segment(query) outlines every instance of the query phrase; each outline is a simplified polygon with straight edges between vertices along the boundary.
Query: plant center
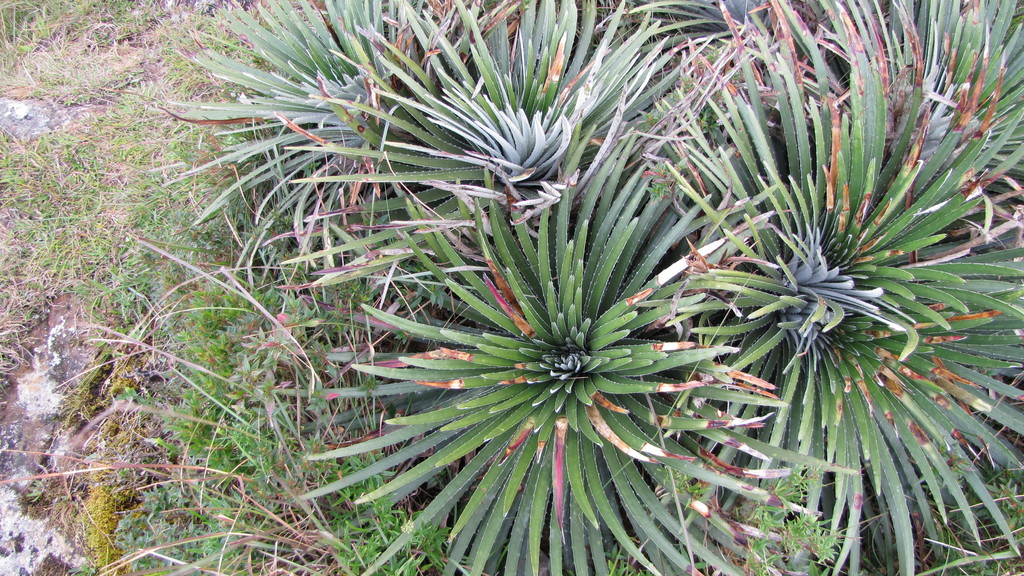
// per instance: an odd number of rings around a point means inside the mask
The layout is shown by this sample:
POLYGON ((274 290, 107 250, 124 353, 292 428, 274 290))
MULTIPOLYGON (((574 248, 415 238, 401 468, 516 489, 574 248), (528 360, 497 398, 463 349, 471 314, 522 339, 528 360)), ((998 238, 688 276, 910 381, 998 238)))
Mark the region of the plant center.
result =
POLYGON ((543 356, 540 363, 542 367, 548 370, 551 376, 563 380, 580 376, 585 374, 584 370, 591 357, 585 349, 580 347, 569 339, 566 339, 565 345, 558 348, 550 353, 543 356))

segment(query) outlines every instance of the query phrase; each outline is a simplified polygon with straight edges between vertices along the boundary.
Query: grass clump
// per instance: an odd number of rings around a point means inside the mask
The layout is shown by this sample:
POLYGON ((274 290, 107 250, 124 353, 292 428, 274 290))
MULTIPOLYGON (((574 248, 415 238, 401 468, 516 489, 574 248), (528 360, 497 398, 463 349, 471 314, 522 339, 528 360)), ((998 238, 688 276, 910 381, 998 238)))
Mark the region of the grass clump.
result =
MULTIPOLYGON (((168 95, 184 101, 212 90, 210 80, 185 58, 200 48, 192 37, 180 34, 181 22, 149 1, 77 2, 43 0, 39 2, 0 2, 0 97, 37 100, 58 108, 73 104, 75 120, 33 140, 20 140, 3 131, 0 137, 0 377, 19 366, 23 353, 19 343, 30 327, 42 319, 49 304, 67 293, 104 328, 127 332, 138 325, 143 333, 151 306, 169 287, 181 281, 136 239, 197 244, 209 254, 224 241, 194 233, 189 226, 195 217, 195 186, 213 185, 215 177, 168 185, 165 180, 179 171, 170 165, 191 159, 196 143, 205 137, 203 128, 179 125, 158 109, 168 95)), ((87 543, 95 570, 120 557, 114 531, 125 510, 134 506, 134 490, 155 480, 146 467, 168 462, 167 445, 153 419, 133 410, 122 411, 116 398, 130 389, 138 396, 167 393, 137 368, 143 358, 115 345, 116 350, 82 378, 64 403, 62 414, 75 456, 87 456, 94 462, 115 467, 119 472, 85 482, 92 475, 73 475, 40 481, 26 500, 33 515, 50 517, 67 535, 87 543)), ((191 14, 189 26, 197 33, 216 33, 210 18, 191 14)), ((109 336, 99 328, 89 336, 109 336)))
MULTIPOLYGON (((155 487, 144 492, 141 506, 122 519, 119 546, 135 552, 123 561, 137 570, 184 565, 197 567, 212 566, 228 574, 251 570, 261 573, 283 564, 297 574, 357 574, 420 514, 413 498, 396 507, 387 504, 355 505, 359 493, 380 486, 380 478, 325 499, 301 500, 297 496, 323 481, 349 476, 370 465, 375 457, 337 462, 311 462, 300 455, 350 441, 361 427, 348 428, 353 420, 376 419, 374 404, 364 399, 327 400, 324 378, 350 378, 336 371, 310 370, 342 347, 336 339, 353 333, 347 316, 333 310, 333 305, 311 304, 271 288, 244 289, 226 272, 222 281, 190 291, 166 318, 176 323, 176 342, 166 348, 180 360, 171 371, 183 386, 179 399, 155 406, 166 415, 174 466, 155 487)), ((425 574, 441 565, 446 531, 434 528, 415 533, 416 552, 388 569, 391 575, 425 574)))
POLYGON ((126 0, 78 2, 46 0, 42 2, 15 2, 3 12, 9 25, 1 48, 0 69, 4 73, 0 82, 0 91, 13 98, 40 98, 64 105, 104 103, 116 101, 122 91, 136 88, 146 72, 142 65, 154 50, 151 41, 158 37, 154 32, 166 16, 151 4, 126 0))

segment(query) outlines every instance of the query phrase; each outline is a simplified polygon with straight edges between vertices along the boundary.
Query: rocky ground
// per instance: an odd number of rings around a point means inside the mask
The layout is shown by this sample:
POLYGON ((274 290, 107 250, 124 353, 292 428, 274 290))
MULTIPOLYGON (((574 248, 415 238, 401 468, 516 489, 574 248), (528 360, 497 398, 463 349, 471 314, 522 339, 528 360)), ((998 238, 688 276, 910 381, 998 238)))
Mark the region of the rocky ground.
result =
MULTIPOLYGON (((109 409, 111 368, 119 364, 93 340, 106 329, 124 329, 120 326, 96 327, 97 310, 84 311, 80 297, 57 290, 37 298, 18 298, 18 285, 3 286, 6 278, 0 275, 1 309, 22 306, 32 309, 24 317, 37 319, 36 327, 11 339, 5 331, 25 329, 23 324, 0 326, 5 341, 15 341, 15 346, 0 346, 0 570, 0 576, 55 576, 86 571, 97 537, 85 527, 101 523, 101 519, 89 517, 89 486, 98 453, 105 451, 104 442, 96 440, 105 416, 101 404, 85 406, 81 390, 98 396, 102 389, 109 409)), ((24 151, 41 137, 88 131, 92 125, 102 125, 104 113, 122 103, 123 89, 105 86, 78 99, 66 97, 77 89, 34 87, 28 73, 20 85, 9 77, 0 89, 0 161, 8 145, 24 151)), ((41 218, 18 209, 17 190, 8 189, 0 180, 0 259, 23 256, 24 227, 41 218)), ((176 23, 237 2, 206 0, 138 0, 139 9, 176 23)), ((152 55, 131 55, 141 62, 139 70, 125 72, 135 82, 130 88, 162 87, 151 79, 164 76, 164 63, 156 45, 152 55)), ((34 58, 44 66, 60 68, 60 52, 39 44, 21 58, 18 69, 32 71, 34 58)), ((124 40, 135 52, 148 49, 136 40, 124 40)), ((83 23, 90 31, 110 24, 83 23)), ((10 261, 2 261, 0 267, 15 268, 10 261)))
MULTIPOLYGON (((62 427, 62 400, 86 374, 96 357, 97 348, 87 343, 85 331, 80 327, 81 315, 69 297, 53 303, 45 321, 25 337, 23 358, 11 360, 20 366, 6 376, 7 384, 0 389, 0 574, 24 576, 54 576, 66 574, 85 565, 86 561, 82 543, 70 524, 50 516, 48 510, 38 511, 33 507, 34 490, 45 477, 57 478, 79 468, 77 460, 69 451, 69 432, 62 427)), ((72 123, 95 110, 94 106, 64 106, 40 100, 21 100, 0 97, 0 129, 21 141, 28 141, 72 123)), ((8 208, 8 218, 15 217, 8 208)))

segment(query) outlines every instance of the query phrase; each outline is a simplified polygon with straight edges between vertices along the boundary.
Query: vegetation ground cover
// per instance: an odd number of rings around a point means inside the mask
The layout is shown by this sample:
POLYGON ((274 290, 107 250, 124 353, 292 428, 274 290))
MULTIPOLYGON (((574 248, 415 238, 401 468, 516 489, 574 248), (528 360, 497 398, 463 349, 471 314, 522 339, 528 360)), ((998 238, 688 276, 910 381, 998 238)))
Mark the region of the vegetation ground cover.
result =
MULTIPOLYGON (((814 160, 861 147, 877 149, 858 131, 833 124, 835 148, 792 147, 788 158, 760 141, 760 124, 770 117, 788 143, 822 138, 788 119, 809 111, 825 126, 839 113, 836 102, 815 108, 817 88, 910 73, 860 61, 845 70, 833 60, 850 56, 839 51, 811 63, 818 85, 790 86, 787 68, 803 50, 814 60, 814 36, 803 35, 795 23, 834 15, 781 13, 790 25, 791 53, 784 53, 770 72, 739 60, 731 79, 749 92, 711 99, 676 90, 676 103, 640 120, 647 129, 671 126, 684 144, 670 150, 645 149, 648 156, 668 155, 667 164, 622 176, 587 169, 596 158, 611 165, 620 123, 631 120, 624 105, 584 132, 569 135, 570 119, 580 121, 587 115, 568 106, 562 116, 524 116, 521 134, 539 126, 542 137, 530 141, 526 154, 516 148, 516 134, 490 137, 495 127, 460 131, 461 122, 475 128, 473 114, 499 111, 506 119, 516 118, 517 90, 551 90, 553 99, 570 102, 587 65, 555 40, 541 59, 543 72, 565 65, 577 83, 528 82, 510 88, 484 80, 472 91, 415 100, 405 90, 422 85, 418 92, 462 86, 435 70, 458 70, 468 45, 507 42, 515 34, 554 34, 539 22, 535 27, 498 25, 506 16, 455 4, 443 30, 426 27, 344 55, 356 63, 350 74, 368 73, 362 95, 320 85, 314 69, 300 92, 322 94, 306 103, 337 124, 324 133, 303 128, 308 109, 283 120, 278 139, 309 144, 303 159, 295 164, 259 144, 269 129, 244 127, 234 134, 213 138, 209 129, 174 119, 160 111, 169 101, 231 101, 236 88, 216 86, 190 58, 209 46, 256 70, 274 66, 236 34, 251 17, 188 16, 189 35, 160 7, 143 3, 15 3, 2 11, 1 86, 6 96, 95 105, 100 111, 68 129, 28 144, 3 136, 0 186, 7 223, 4 226, 3 334, 8 349, 49 297, 73 290, 105 324, 127 335, 112 339, 111 364, 127 353, 160 374, 114 388, 100 404, 120 398, 166 419, 144 441, 159 447, 162 461, 146 461, 146 475, 120 473, 94 479, 103 489, 71 496, 91 510, 95 570, 170 570, 172 567, 242 573, 359 573, 391 556, 386 574, 439 573, 464 554, 467 568, 489 570, 495 560, 486 551, 501 534, 518 534, 532 571, 560 560, 580 572, 630 573, 688 560, 661 543, 667 523, 678 521, 683 532, 700 528, 700 560, 738 574, 804 567, 810 555, 819 569, 855 557, 865 572, 906 573, 908 557, 918 571, 935 573, 1012 573, 1018 564, 1005 542, 1017 538, 1022 516, 1014 497, 1019 492, 1020 468, 969 471, 954 446, 947 461, 910 442, 906 450, 920 468, 884 469, 866 481, 892 486, 910 478, 904 492, 880 491, 868 499, 863 528, 859 521, 843 525, 844 502, 872 492, 836 483, 832 492, 819 490, 823 475, 839 474, 822 461, 835 461, 835 450, 800 447, 801 437, 791 438, 783 451, 770 452, 782 432, 748 441, 723 424, 707 432, 707 442, 682 433, 657 446, 640 438, 652 431, 642 419, 634 422, 571 385, 576 374, 603 374, 634 414, 645 408, 627 397, 624 388, 642 382, 641 368, 600 356, 602 346, 575 339, 607 316, 561 325, 556 311, 530 308, 546 298, 565 303, 566 310, 602 309, 615 303, 574 299, 574 281, 610 277, 630 288, 612 297, 642 294, 646 279, 619 278, 613 261, 573 257, 591 238, 569 208, 628 214, 614 231, 630 230, 635 209, 603 197, 590 182, 649 180, 668 206, 679 188, 704 202, 689 207, 712 214, 737 196, 776 180, 781 189, 795 182, 795 196, 777 198, 773 207, 781 215, 809 214, 816 193, 848 177, 856 194, 869 170, 850 174, 819 173, 814 160), (490 460, 437 434, 435 443, 400 449, 400 440, 378 440, 384 420, 432 431, 428 414, 436 401, 489 406, 481 397, 455 395, 456 383, 486 377, 459 354, 475 345, 479 359, 497 361, 501 341, 480 342, 484 327, 518 335, 543 329, 560 340, 534 358, 522 350, 505 351, 514 358, 502 378, 517 386, 535 380, 516 363, 536 363, 562 385, 552 386, 552 404, 573 394, 582 402, 560 418, 532 414, 529 429, 554 431, 516 444, 511 423, 504 427, 516 470, 493 466, 480 483, 498 487, 525 472, 533 454, 546 443, 553 456, 523 486, 543 510, 551 498, 550 517, 542 511, 521 516, 540 520, 484 521, 493 497, 473 496, 466 480, 464 501, 442 486, 459 484, 490 460), (201 172, 199 179, 173 180, 185 165, 201 165, 222 150, 243 160, 248 153, 264 168, 265 181, 245 180, 244 162, 237 177, 230 170, 201 172), (518 207, 511 221, 547 221, 558 255, 544 277, 545 244, 534 244, 522 227, 485 226, 483 215, 518 207), (600 510, 603 517, 622 516, 613 534, 587 530, 600 493, 580 498, 582 474, 625 498, 600 510), (381 221, 360 219, 347 199, 364 197, 384 223, 435 218, 431 235, 406 225, 376 227, 381 221), (773 495, 799 507, 816 500, 832 502, 832 524, 774 504, 773 495), (765 452, 801 470, 781 480, 742 455, 765 452), (642 467, 625 483, 611 471, 654 456, 672 467, 642 467), (740 142, 741 167, 717 154, 715 137, 740 142), (545 532, 552 543, 570 530, 566 557, 556 559, 555 548, 523 534, 545 532), (710 130, 742 116, 752 140, 710 130), (434 49, 448 60, 432 69, 403 59, 404 51, 426 60, 434 49), (692 511, 675 519, 655 511, 659 497, 692 511), (460 322, 469 332, 463 337, 437 332, 437 321, 460 322), (436 395, 409 396, 409 380, 432 384, 436 395), (446 502, 458 512, 437 526, 436 502, 446 502), (619 447, 590 455, 587 438, 619 447), (363 142, 337 141, 338 130, 364 134, 363 142), (546 152, 549 163, 532 165, 529 146, 546 152), (279 187, 276 180, 314 176, 294 188, 279 187), (362 499, 363 494, 398 494, 394 502, 362 499), (587 468, 561 468, 566 452, 587 468), (461 345, 460 351, 427 346, 427 340, 461 345), (406 334, 394 341, 381 331, 404 326, 406 334), (707 523, 692 515, 716 503, 707 523), (753 489, 730 475, 764 480, 753 489), (899 510, 901 498, 919 503, 914 511, 899 510), (969 489, 958 490, 950 478, 968 478, 969 489), (474 100, 482 95, 498 107, 491 110, 474 100), (645 525, 640 508, 662 524, 645 525), (364 372, 401 380, 390 385, 364 372), (453 528, 469 536, 447 542, 453 528), (506 205, 480 209, 479 199, 506 205), (472 141, 452 144, 453 131, 472 141), (204 209, 205 227, 191 226, 204 209), (645 536, 636 541, 621 526, 645 536), (321 157, 345 159, 320 165, 321 157), (778 99, 761 100, 759 94, 774 94, 778 99), (955 519, 937 524, 931 516, 955 519)), ((919 295, 892 285, 909 279, 896 272, 862 283, 867 265, 855 269, 852 256, 834 271, 835 254, 851 248, 822 244, 813 226, 784 217, 752 242, 735 241, 756 228, 757 215, 724 210, 722 221, 693 220, 679 226, 694 248, 679 241, 675 260, 711 273, 690 278, 682 307, 672 296, 682 288, 657 279, 656 290, 640 299, 643 320, 659 320, 658 306, 673 306, 692 327, 693 340, 718 360, 763 375, 776 371, 775 385, 797 374, 751 353, 729 358, 726 349, 763 350, 784 341, 795 357, 827 354, 818 333, 841 334, 839 302, 867 301, 851 308, 860 322, 879 320, 891 330, 867 335, 885 341, 885 367, 848 368, 844 376, 856 388, 855 370, 882 370, 895 387, 906 386, 904 368, 917 376, 931 373, 930 358, 905 355, 909 341, 893 334, 902 316, 884 316, 879 307, 901 305, 940 323, 970 322, 984 356, 1002 373, 987 372, 986 386, 1012 397, 1000 385, 1014 382, 1005 335, 1019 326, 978 315, 1012 291, 1012 268, 983 256, 990 253, 1013 262, 1016 253, 991 250, 990 242, 1012 243, 1013 188, 986 182, 994 192, 981 207, 967 194, 956 216, 964 216, 955 232, 982 253, 969 268, 935 269, 919 295), (956 316, 914 309, 915 298, 935 298, 935 290, 958 294, 956 316), (968 290, 937 284, 947 273, 976 274, 968 290), (726 324, 732 310, 746 311, 745 318, 775 318, 774 332, 763 323, 726 324), (766 267, 728 267, 728 257, 766 267), (880 304, 879 289, 904 299, 880 304), (991 240, 968 232, 1003 230, 991 240), (974 306, 967 293, 986 294, 983 304, 974 306)), ((751 408, 760 381, 734 374, 701 380, 694 392, 667 388, 660 392, 685 392, 671 403, 650 408, 660 426, 698 430, 697 421, 733 422, 740 429, 762 424, 757 406, 779 401, 764 394, 751 408), (713 415, 714 400, 741 412, 713 415), (714 393, 711 381, 734 389, 714 393)), ((967 124, 969 106, 983 123, 988 109, 1002 121, 1015 112, 997 108, 999 89, 1012 94, 1016 69, 987 78, 967 77, 986 89, 947 93, 924 123, 940 120, 946 106, 946 126, 967 124)), ((945 188, 923 177, 918 192, 931 184, 938 195, 973 178, 970 142, 940 136, 925 146, 964 160, 963 178, 945 188)), ((914 258, 947 252, 951 244, 928 252, 945 212, 909 202, 912 211, 932 215, 912 239, 914 258)), ((945 345, 942 335, 917 326, 931 353, 955 363, 980 350, 945 345)), ((888 404, 888 412, 912 422, 897 429, 906 439, 941 435, 932 429, 921 429, 913 417, 917 404, 888 404)), ((911 147, 929 128, 913 133, 914 119, 904 124, 906 139, 890 139, 899 126, 882 126, 876 147, 911 147)), ((111 440, 99 458, 144 452, 139 446, 117 445, 115 429, 139 420, 106 419, 111 440)), ((716 67, 731 57, 727 50, 701 51, 692 46, 691 72, 716 67)), ((1011 135, 989 160, 999 173, 1018 174, 1011 135)), ((595 236, 620 238, 633 250, 648 245, 627 233, 609 235, 616 218, 591 222, 595 236)), ((712 12, 687 12, 700 30, 729 26, 712 12)), ((948 390, 949 400, 976 408, 988 401, 983 395, 948 390)), ((905 444, 894 440, 879 407, 879 446, 905 444)), ((900 162, 872 168, 887 187, 900 162)), ((245 105, 216 114, 207 107, 205 120, 228 121, 245 105)), ((850 404, 859 425, 867 427, 869 405, 850 404)), ((632 348, 650 344, 627 318, 632 348)), ((889 215, 869 211, 875 204, 850 205, 865 212, 859 223, 889 215)), ((678 370, 667 353, 640 359, 678 370)), ((513 51, 486 66, 521 65, 513 51)), ((262 103, 264 119, 277 121, 274 98, 262 103)), ((653 231, 672 227, 645 211, 653 231)), ((503 390, 490 406, 514 407, 503 390)), ((843 465, 860 468, 859 453, 849 452, 843 465)), ((956 386, 968 373, 938 374, 956 386)), ((509 574, 517 570, 512 554, 500 558, 509 574)), ((323 29, 330 42, 352 30, 323 29)), ((415 27, 409 11, 388 16, 415 27)), ((1013 429, 1011 412, 991 414, 1013 429)), ((434 421, 448 430, 460 430, 442 415, 434 421)), ((375 23, 383 35, 393 33, 389 20, 375 23)), ((867 102, 852 109, 857 114, 883 102, 867 102)), ((519 504, 515 487, 501 501, 519 504)), ((1013 446, 993 457, 1013 460, 1013 446)), ((870 255, 882 261, 897 256, 880 251, 870 255)), ((708 84, 728 92, 732 81, 708 84)), ((317 23, 313 6, 302 13, 317 23)), ((85 421, 104 411, 90 408, 85 421)), ((690 373, 671 375, 683 384, 690 373)))

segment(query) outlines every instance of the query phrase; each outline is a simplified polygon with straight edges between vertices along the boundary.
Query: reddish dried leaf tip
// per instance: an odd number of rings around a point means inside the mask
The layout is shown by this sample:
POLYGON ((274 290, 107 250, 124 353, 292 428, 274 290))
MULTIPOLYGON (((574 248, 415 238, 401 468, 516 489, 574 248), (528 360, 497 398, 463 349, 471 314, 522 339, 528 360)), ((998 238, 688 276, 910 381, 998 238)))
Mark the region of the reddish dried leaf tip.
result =
POLYGON ((601 406, 611 411, 623 414, 629 414, 628 410, 613 403, 604 396, 598 391, 590 397, 601 406))
POLYGON ((654 293, 654 289, 646 289, 626 299, 626 303, 630 306, 634 306, 638 303, 644 300, 654 293))
POLYGON ((517 313, 522 314, 522 309, 518 302, 514 292, 511 287, 500 272, 497 267, 491 259, 487 259, 486 262, 491 273, 494 279, 494 283, 498 289, 510 305, 514 308, 517 313))
POLYGON ((927 435, 921 427, 913 420, 909 420, 907 423, 909 428, 917 443, 922 446, 926 446, 930 444, 930 441, 927 435))
POLYGON ((522 445, 533 430, 535 425, 535 421, 531 418, 525 423, 520 431, 515 438, 512 439, 507 447, 501 460, 503 461, 522 445))
POLYGON ((960 341, 968 337, 964 335, 948 335, 946 336, 937 336, 927 337, 923 340, 929 344, 934 344, 960 341))
POLYGON ((275 113, 276 117, 291 130, 310 140, 318 143, 322 145, 328 143, 326 140, 304 129, 280 113, 275 113))
POLYGON ((694 499, 689 502, 688 507, 692 509, 705 518, 711 518, 711 511, 709 507, 705 504, 699 501, 694 499))
POLYGON ((661 448, 649 443, 645 443, 641 448, 641 452, 652 455, 657 457, 668 458, 689 462, 695 461, 697 457, 681 455, 669 452, 661 448))
POLYGON ((984 312, 948 317, 947 322, 963 321, 981 319, 994 317, 1002 314, 1002 312, 995 310, 990 310, 984 312))
POLYGON ((414 355, 411 358, 430 359, 440 360, 443 359, 449 359, 460 360, 470 362, 474 360, 475 356, 471 353, 445 348, 440 348, 438 349, 414 355))
POLYGON ((522 316, 518 310, 501 294, 489 277, 484 276, 485 283, 495 300, 501 308, 504 313, 509 317, 520 331, 525 335, 532 338, 537 333, 522 316))
POLYGON ((631 457, 642 462, 652 463, 656 461, 631 447, 616 434, 607 423, 596 406, 592 405, 590 406, 585 406, 585 410, 592 425, 597 432, 619 450, 631 457))
POLYGON ((450 389, 461 389, 465 388, 465 382, 462 378, 453 380, 440 382, 430 381, 414 381, 415 383, 431 387, 450 389))
POLYGON ((760 378, 747 373, 735 370, 733 370, 726 373, 731 378, 745 382, 766 390, 774 390, 776 387, 772 384, 760 378))
POLYGON ((678 383, 660 383, 657 385, 656 392, 663 393, 667 393, 678 392, 706 386, 707 384, 702 381, 688 381, 690 382, 678 383))

